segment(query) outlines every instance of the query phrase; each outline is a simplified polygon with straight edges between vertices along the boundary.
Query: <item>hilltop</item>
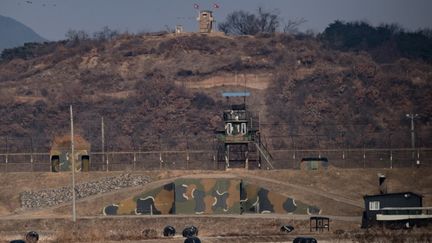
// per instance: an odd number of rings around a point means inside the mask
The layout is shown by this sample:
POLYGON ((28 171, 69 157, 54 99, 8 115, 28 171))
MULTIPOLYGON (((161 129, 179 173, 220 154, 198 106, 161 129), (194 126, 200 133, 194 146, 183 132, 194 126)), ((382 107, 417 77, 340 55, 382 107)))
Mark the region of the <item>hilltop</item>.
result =
MULTIPOLYGON (((272 148, 292 147, 291 140, 295 137, 297 147, 336 147, 340 146, 363 147, 410 147, 409 120, 404 118, 406 113, 416 112, 425 115, 432 113, 432 64, 422 59, 401 57, 384 62, 377 60, 367 51, 340 51, 330 47, 318 38, 312 36, 283 34, 248 36, 205 35, 188 33, 178 35, 162 33, 155 35, 147 34, 137 35, 123 34, 109 40, 71 40, 29 45, 11 51, 0 64, 0 137, 8 137, 9 151, 47 151, 54 137, 69 132, 69 104, 74 106, 76 132, 89 140, 94 151, 100 150, 100 123, 103 115, 106 125, 107 148, 111 150, 128 150, 169 148, 200 148, 212 145, 204 142, 213 137, 213 130, 221 125, 221 111, 225 103, 220 94, 221 90, 244 90, 245 86, 253 95, 247 99, 248 108, 260 116, 263 132, 272 148)), ((416 120, 418 130, 417 139, 419 146, 430 146, 432 131, 429 117, 416 120)))

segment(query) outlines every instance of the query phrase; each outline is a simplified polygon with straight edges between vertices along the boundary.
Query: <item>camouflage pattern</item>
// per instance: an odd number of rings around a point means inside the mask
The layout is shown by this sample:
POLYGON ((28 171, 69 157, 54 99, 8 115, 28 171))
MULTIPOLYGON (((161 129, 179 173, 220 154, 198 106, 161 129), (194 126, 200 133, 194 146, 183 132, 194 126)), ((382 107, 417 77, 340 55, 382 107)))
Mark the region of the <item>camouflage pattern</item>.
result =
POLYGON ((253 213, 283 213, 306 214, 321 214, 320 209, 316 207, 308 205, 277 193, 271 192, 264 188, 243 181, 239 179, 178 179, 173 182, 152 190, 124 200, 117 204, 113 204, 106 206, 103 210, 103 215, 130 215, 153 214, 230 214, 253 213))
POLYGON ((177 214, 240 214, 240 179, 180 179, 175 181, 175 205, 177 214))
MULTIPOLYGON (((50 151, 51 169, 52 172, 71 171, 72 166, 71 145, 71 140, 69 134, 61 137, 57 137, 54 139, 52 147, 50 151)), ((74 135, 74 149, 75 171, 89 171, 90 159, 89 155, 90 151, 90 145, 85 139, 78 135, 74 135)))
POLYGON ((300 201, 297 201, 293 198, 287 197, 282 195, 278 193, 273 192, 259 186, 242 181, 241 200, 242 209, 242 213, 277 213, 281 214, 285 213, 296 214, 320 214, 321 210, 315 206, 308 205, 300 201))
POLYGON ((174 191, 175 183, 170 183, 163 186, 135 196, 124 200, 117 204, 113 204, 108 206, 103 209, 103 215, 128 215, 157 214, 175 214, 174 191))
MULTIPOLYGON (((72 165, 71 155, 71 151, 69 150, 51 150, 50 154, 51 162, 51 171, 54 172, 67 171, 71 171, 72 165)), ((74 151, 75 167, 75 171, 89 171, 89 151, 85 150, 77 150, 79 151, 74 151)))

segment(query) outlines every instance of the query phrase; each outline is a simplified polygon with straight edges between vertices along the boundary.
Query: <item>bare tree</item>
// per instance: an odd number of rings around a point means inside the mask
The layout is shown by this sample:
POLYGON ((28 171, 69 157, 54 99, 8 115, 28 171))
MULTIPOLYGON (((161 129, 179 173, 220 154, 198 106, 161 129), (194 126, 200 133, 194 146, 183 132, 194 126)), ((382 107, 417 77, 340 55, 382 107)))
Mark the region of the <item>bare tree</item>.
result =
POLYGON ((225 22, 221 22, 218 26, 219 30, 223 31, 225 34, 240 35, 255 35, 259 33, 275 33, 279 25, 279 16, 274 11, 272 12, 267 11, 260 7, 257 11, 257 14, 246 12, 241 10, 233 12, 227 16, 225 22))
POLYGON ((303 18, 299 18, 301 19, 291 19, 286 22, 283 28, 283 31, 284 33, 297 34, 300 32, 298 28, 301 25, 307 22, 308 21, 303 18))
POLYGON ((81 41, 88 40, 90 39, 89 35, 86 31, 82 30, 68 30, 65 35, 65 36, 68 40, 72 42, 77 43, 81 41))
POLYGON ((115 30, 111 30, 108 26, 104 26, 102 30, 97 32, 93 33, 93 38, 99 41, 102 41, 111 40, 120 34, 119 33, 119 32, 115 30))
POLYGON ((258 15, 257 22, 258 28, 260 33, 272 33, 276 32, 276 31, 279 26, 279 18, 278 14, 274 11, 273 12, 269 12, 265 11, 262 7, 258 7, 258 15))

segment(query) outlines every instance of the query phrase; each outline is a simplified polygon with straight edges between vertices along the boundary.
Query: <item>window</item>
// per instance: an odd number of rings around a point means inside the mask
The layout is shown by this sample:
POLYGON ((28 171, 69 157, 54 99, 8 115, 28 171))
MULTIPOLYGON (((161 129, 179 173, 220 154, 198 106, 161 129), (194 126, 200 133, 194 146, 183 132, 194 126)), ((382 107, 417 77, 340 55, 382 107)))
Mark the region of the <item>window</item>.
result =
POLYGON ((378 201, 372 201, 370 202, 369 203, 369 210, 379 210, 380 208, 380 202, 378 201))

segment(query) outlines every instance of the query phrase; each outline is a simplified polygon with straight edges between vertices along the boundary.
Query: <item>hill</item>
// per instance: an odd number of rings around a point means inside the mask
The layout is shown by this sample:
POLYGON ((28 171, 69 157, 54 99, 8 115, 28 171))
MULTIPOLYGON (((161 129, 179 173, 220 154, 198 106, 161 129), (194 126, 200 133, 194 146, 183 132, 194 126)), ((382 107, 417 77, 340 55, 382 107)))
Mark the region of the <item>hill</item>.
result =
POLYGON ((32 42, 42 42, 46 40, 39 35, 29 27, 19 22, 12 18, 0 15, 0 53, 5 49, 20 46, 25 43, 32 42))
POLYGON ((311 36, 283 34, 233 37, 218 35, 205 35, 185 33, 180 35, 168 34, 119 35, 111 40, 73 40, 30 45, 12 50, 0 66, 0 127, 0 149, 12 151, 47 151, 53 138, 69 131, 69 104, 74 105, 76 132, 89 140, 94 151, 100 150, 101 117, 104 117, 108 150, 192 149, 210 147, 213 136, 213 130, 221 124, 221 112, 226 102, 221 97, 220 90, 250 90, 252 95, 247 101, 248 108, 260 115, 261 128, 271 148, 290 148, 294 146, 306 148, 357 147, 410 147, 409 121, 404 114, 413 112, 425 115, 416 121, 417 146, 431 146, 432 129, 429 115, 432 111, 432 65, 426 61, 414 58, 399 58, 390 62, 378 62, 366 51, 339 51, 327 46, 319 39, 311 36))

